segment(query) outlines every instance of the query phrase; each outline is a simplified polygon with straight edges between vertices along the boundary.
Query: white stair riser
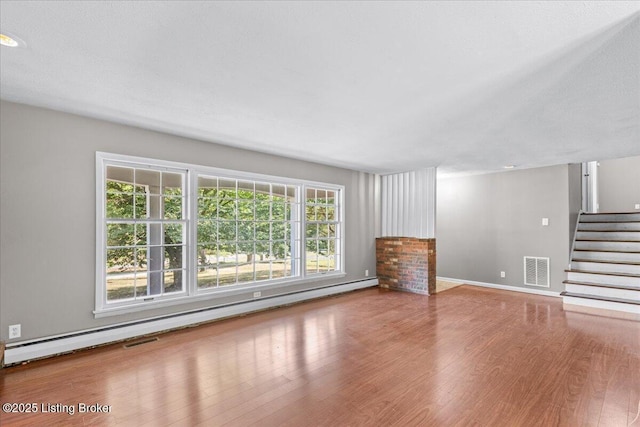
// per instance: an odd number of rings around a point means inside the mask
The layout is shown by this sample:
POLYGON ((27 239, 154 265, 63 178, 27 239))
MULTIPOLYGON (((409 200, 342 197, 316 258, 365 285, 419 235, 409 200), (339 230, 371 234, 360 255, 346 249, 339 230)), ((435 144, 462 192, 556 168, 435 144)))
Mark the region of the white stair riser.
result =
POLYGON ((590 222, 613 221, 640 221, 640 213, 630 213, 626 214, 599 214, 593 215, 585 214, 580 216, 580 222, 590 222))
POLYGON ((572 293, 597 296, 611 298, 616 298, 630 300, 640 302, 640 287, 636 290, 621 289, 590 286, 571 284, 566 284, 566 291, 572 293))
POLYGON ((596 241, 575 241, 575 249, 579 249, 601 251, 621 251, 636 252, 640 252, 640 242, 608 242, 604 241, 600 242, 596 241))
POLYGON ((625 273, 636 274, 640 274, 640 265, 619 264, 615 264, 592 262, 579 262, 571 261, 571 268, 577 270, 600 272, 625 273))
POLYGON ((640 232, 626 231, 603 232, 591 231, 578 231, 576 237, 580 240, 594 240, 617 241, 636 241, 640 242, 640 232))
POLYGON ((637 314, 640 314, 640 306, 638 305, 629 304, 606 301, 596 300, 583 298, 579 298, 567 296, 563 296, 563 303, 566 304, 581 306, 598 308, 602 309, 619 311, 637 314))
POLYGON ((620 222, 616 223, 581 223, 578 227, 578 231, 587 231, 591 230, 600 231, 640 231, 640 222, 634 222, 630 223, 626 222, 620 222))
POLYGON ((572 272, 568 272, 568 281, 575 281, 593 283, 611 284, 616 285, 626 285, 636 287, 640 286, 640 278, 636 277, 617 276, 613 275, 572 272))
POLYGON ((636 262, 640 263, 640 253, 636 253, 628 252, 630 253, 620 252, 609 252, 587 251, 579 251, 574 251, 573 256, 574 259, 594 260, 601 261, 617 261, 636 262))

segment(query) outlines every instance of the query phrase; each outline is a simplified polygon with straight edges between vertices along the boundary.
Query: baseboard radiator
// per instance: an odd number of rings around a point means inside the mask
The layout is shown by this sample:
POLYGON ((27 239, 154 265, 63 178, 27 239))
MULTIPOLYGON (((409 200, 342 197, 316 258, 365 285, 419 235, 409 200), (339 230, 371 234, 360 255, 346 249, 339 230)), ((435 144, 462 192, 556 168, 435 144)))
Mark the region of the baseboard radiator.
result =
POLYGON ((253 301, 213 307, 126 323, 50 337, 45 337, 40 339, 6 344, 3 367, 37 359, 125 340, 150 334, 182 328, 221 319, 291 304, 308 300, 370 287, 378 286, 378 278, 372 278, 304 291, 264 298, 253 301))

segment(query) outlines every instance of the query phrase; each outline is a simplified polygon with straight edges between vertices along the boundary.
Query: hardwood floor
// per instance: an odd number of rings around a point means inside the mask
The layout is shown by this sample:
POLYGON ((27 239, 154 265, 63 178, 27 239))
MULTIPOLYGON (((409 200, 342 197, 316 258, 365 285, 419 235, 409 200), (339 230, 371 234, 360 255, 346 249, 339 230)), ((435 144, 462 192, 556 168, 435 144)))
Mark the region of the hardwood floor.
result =
POLYGON ((0 425, 134 425, 139 426, 186 425, 333 426, 353 425, 382 426, 629 426, 636 417, 640 400, 640 323, 562 311, 562 299, 465 286, 460 286, 430 297, 373 288, 160 335, 159 340, 126 349, 120 344, 0 370, 0 402, 37 403, 38 414, 0 413, 0 425), (78 413, 79 403, 110 405, 110 413, 78 413), (42 405, 64 404, 74 409, 75 413, 42 413, 42 405))

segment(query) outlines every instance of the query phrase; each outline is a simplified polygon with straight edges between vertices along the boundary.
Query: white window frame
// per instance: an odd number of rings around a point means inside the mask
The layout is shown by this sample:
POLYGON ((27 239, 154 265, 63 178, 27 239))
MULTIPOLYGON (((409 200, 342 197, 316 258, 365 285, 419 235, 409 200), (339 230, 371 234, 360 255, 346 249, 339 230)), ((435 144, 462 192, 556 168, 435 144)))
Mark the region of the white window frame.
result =
POLYGON ((345 276, 345 236, 344 213, 345 187, 340 185, 259 174, 170 161, 101 152, 96 152, 96 292, 94 316, 97 318, 123 314, 234 295, 247 294, 247 299, 253 299, 252 291, 257 288, 263 290, 345 276), (186 252, 184 292, 159 296, 152 299, 110 303, 106 302, 106 222, 105 201, 106 169, 107 165, 118 165, 128 167, 145 167, 185 171, 185 196, 184 211, 186 252), (298 195, 296 216, 300 219, 298 240, 299 262, 295 276, 212 288, 198 289, 197 280, 197 212, 198 204, 197 184, 199 175, 203 175, 284 185, 295 186, 298 195), (305 208, 306 204, 305 193, 307 186, 336 192, 337 205, 336 219, 339 223, 335 242, 339 245, 339 255, 335 260, 335 271, 307 274, 305 238, 306 221, 305 208))
MULTIPOLYGON (((320 224, 328 224, 332 223, 336 226, 335 237, 331 239, 327 239, 328 241, 333 240, 335 245, 334 249, 338 255, 334 260, 334 267, 335 271, 342 271, 343 267, 342 268, 344 250, 342 234, 344 226, 343 215, 343 204, 341 196, 342 192, 326 186, 326 184, 317 185, 306 183, 302 186, 301 205, 301 210, 303 213, 304 221, 301 232, 301 242, 303 250, 305 256, 305 260, 301 266, 307 277, 322 275, 331 274, 331 271, 327 271, 307 272, 306 243, 307 239, 306 232, 307 218, 306 220, 307 197, 307 190, 312 189, 322 191, 335 191, 334 199, 336 199, 335 205, 334 220, 316 221, 311 221, 320 224)), ((313 239, 317 242, 324 239, 317 238, 313 239)), ((316 202, 310 205, 316 206, 316 202)), ((329 205, 322 204, 324 207, 329 205)))

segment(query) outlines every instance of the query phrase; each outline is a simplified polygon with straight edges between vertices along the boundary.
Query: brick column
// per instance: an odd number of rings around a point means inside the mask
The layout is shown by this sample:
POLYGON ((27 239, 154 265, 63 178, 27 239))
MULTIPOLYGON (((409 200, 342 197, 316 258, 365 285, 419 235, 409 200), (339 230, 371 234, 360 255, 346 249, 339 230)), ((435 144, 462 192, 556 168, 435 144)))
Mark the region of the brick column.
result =
POLYGON ((436 270, 436 257, 435 238, 424 239, 403 237, 383 237, 376 239, 377 276, 381 287, 384 287, 427 295, 435 294, 436 270))

